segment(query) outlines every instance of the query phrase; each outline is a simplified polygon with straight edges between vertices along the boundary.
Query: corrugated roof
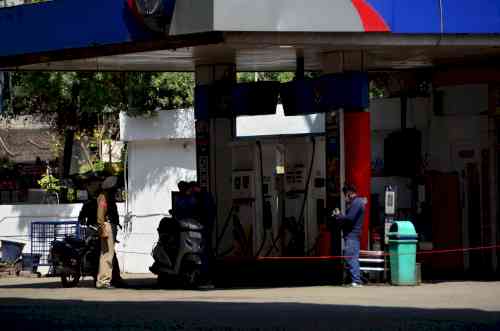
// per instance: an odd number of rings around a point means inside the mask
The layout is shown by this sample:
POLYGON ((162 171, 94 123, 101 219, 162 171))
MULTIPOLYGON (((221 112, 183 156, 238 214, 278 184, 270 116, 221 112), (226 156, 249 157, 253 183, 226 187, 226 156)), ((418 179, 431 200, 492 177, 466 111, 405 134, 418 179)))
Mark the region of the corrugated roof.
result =
POLYGON ((0 129, 0 157, 5 157, 14 162, 19 163, 27 163, 34 162, 38 156, 43 161, 48 160, 52 160, 55 158, 51 149, 51 145, 53 144, 54 135, 49 129, 0 129))

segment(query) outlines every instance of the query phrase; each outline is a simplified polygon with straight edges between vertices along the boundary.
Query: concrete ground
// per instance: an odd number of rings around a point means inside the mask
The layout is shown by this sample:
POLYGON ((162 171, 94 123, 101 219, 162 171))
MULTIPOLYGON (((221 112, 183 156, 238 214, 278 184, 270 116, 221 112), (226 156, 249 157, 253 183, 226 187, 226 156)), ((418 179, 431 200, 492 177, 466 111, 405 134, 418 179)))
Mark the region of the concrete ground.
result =
POLYGON ((196 330, 500 330, 500 282, 454 282, 422 285, 418 287, 367 286, 358 289, 329 286, 307 287, 220 289, 209 291, 162 290, 155 287, 155 279, 150 275, 127 276, 131 289, 97 290, 91 287, 90 281, 85 281, 76 289, 63 289, 56 278, 29 279, 25 278, 0 278, 0 330, 196 330))

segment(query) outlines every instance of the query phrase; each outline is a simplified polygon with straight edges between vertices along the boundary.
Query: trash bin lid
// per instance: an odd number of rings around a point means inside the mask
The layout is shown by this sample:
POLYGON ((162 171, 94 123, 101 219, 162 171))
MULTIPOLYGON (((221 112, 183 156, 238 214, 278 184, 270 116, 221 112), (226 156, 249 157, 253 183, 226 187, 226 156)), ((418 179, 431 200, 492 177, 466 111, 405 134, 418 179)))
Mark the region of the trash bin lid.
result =
POLYGON ((408 221, 396 221, 390 227, 388 235, 389 239, 408 240, 413 240, 417 239, 418 236, 412 223, 408 221))

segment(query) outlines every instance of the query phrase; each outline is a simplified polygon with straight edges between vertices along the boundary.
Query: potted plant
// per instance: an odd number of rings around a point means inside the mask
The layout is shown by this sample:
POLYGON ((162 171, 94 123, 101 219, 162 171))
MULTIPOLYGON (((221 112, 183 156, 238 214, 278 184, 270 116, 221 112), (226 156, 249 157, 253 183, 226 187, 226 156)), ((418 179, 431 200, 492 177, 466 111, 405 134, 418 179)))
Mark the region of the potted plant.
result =
POLYGON ((46 193, 44 199, 44 203, 59 203, 59 192, 61 191, 61 187, 59 179, 55 178, 48 170, 45 175, 41 179, 37 181, 40 186, 46 193))

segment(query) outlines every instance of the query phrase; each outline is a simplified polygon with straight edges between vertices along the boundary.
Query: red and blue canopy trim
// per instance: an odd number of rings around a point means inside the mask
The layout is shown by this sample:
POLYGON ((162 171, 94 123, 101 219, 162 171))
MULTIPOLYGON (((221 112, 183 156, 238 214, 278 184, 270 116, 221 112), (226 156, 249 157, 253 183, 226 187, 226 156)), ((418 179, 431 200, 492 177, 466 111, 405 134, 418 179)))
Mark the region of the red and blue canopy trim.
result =
POLYGON ((364 0, 350 0, 358 12, 365 31, 368 32, 390 32, 390 28, 378 11, 374 8, 371 4, 364 0))

